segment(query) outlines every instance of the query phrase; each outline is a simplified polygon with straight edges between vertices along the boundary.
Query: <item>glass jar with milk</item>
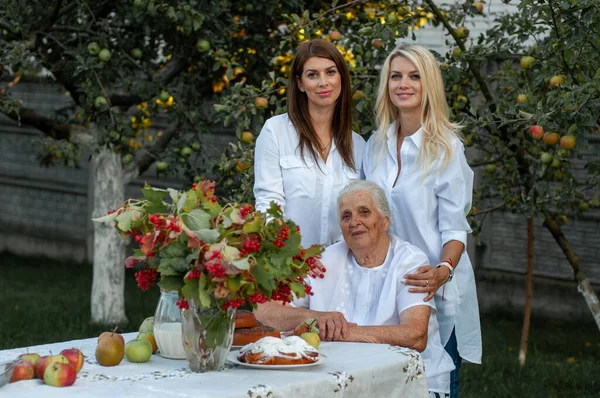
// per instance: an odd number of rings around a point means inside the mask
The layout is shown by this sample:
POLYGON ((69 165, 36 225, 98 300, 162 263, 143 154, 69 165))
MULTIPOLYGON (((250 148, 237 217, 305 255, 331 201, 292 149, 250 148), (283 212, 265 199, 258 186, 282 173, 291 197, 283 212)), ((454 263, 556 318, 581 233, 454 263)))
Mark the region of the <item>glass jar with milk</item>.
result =
POLYGON ((181 309, 175 304, 179 300, 177 291, 165 291, 161 289, 161 295, 155 312, 154 321, 154 336, 159 349, 159 353, 162 357, 172 359, 186 359, 183 345, 182 328, 182 323, 181 309))

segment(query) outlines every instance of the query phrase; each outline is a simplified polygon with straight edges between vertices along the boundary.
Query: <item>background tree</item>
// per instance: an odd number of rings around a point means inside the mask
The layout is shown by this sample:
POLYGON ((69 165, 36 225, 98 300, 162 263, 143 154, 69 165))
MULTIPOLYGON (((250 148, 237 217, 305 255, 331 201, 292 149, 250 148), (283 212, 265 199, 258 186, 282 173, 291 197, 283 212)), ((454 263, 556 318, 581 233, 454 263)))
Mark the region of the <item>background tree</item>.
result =
MULTIPOLYGON (((124 186, 155 163, 158 173, 191 177, 205 171, 206 163, 202 161, 201 134, 212 125, 210 101, 232 82, 245 80, 264 69, 266 62, 256 51, 273 30, 270 15, 302 10, 298 1, 292 0, 242 4, 238 2, 217 0, 43 1, 0 0, 0 69, 3 81, 8 82, 0 91, 0 111, 20 123, 35 127, 48 137, 40 159, 44 165, 63 164, 76 167, 82 150, 90 155, 93 172, 94 204, 93 217, 100 217, 124 202, 124 186), (41 115, 14 95, 14 86, 21 80, 42 76, 63 87, 73 103, 53 117, 41 115)), ((123 302, 125 243, 105 224, 96 223, 94 238, 94 275, 91 309, 93 322, 120 323, 126 321, 123 302)), ((130 222, 124 214, 119 222, 130 222)))
MULTIPOLYGON (((590 137, 600 132, 600 54, 599 47, 600 5, 595 1, 522 1, 516 13, 496 16, 490 30, 478 37, 469 37, 468 23, 471 17, 484 12, 484 2, 464 2, 442 7, 428 0, 409 2, 381 2, 351 1, 322 8, 314 14, 290 15, 284 29, 275 32, 281 37, 278 56, 273 58, 273 69, 261 85, 254 86, 241 82, 232 87, 232 94, 216 107, 228 121, 235 120, 238 130, 261 128, 264 117, 282 112, 285 107, 284 89, 292 51, 300 41, 313 37, 326 38, 336 43, 351 68, 357 115, 355 130, 367 136, 373 131, 373 102, 376 94, 378 67, 398 40, 410 39, 414 30, 431 25, 442 26, 448 36, 447 43, 453 50, 439 56, 444 75, 448 101, 456 120, 463 125, 466 145, 474 147, 476 155, 471 162, 471 167, 482 171, 483 177, 475 192, 471 221, 476 233, 480 230, 483 220, 490 212, 500 210, 539 218, 555 239, 571 265, 578 286, 600 329, 600 304, 573 248, 561 227, 570 217, 578 217, 592 206, 598 207, 600 158, 597 145, 590 145, 590 137), (269 110, 257 115, 241 111, 256 96, 269 97, 269 110)), ((238 200, 251 200, 252 175, 241 176, 242 189, 235 192, 238 200)), ((239 158, 252 159, 251 148, 239 149, 239 158)))

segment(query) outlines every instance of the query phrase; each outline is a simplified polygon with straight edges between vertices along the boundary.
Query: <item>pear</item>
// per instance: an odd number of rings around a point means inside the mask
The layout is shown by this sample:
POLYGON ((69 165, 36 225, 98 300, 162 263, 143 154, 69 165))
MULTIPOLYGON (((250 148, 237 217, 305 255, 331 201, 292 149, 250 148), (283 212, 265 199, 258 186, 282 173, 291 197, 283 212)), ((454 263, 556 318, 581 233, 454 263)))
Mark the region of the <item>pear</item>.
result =
POLYGON ((114 366, 119 364, 122 360, 124 356, 124 347, 120 339, 121 335, 113 334, 102 337, 99 340, 96 349, 95 354, 98 364, 105 366, 114 366))
POLYGON ((153 333, 154 320, 153 316, 145 319, 142 323, 139 328, 139 333, 146 333, 150 332, 153 333))

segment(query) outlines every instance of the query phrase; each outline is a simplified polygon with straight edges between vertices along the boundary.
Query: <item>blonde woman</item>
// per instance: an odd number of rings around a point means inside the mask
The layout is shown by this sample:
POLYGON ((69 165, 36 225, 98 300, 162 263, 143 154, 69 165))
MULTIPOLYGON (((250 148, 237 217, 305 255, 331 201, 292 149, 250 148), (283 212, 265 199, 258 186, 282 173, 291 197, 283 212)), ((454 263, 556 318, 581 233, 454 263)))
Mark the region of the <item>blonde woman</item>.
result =
POLYGON ((474 274, 465 246, 470 228, 465 217, 471 206, 473 174, 466 161, 459 126, 450 122, 441 73, 435 58, 427 49, 416 45, 400 44, 387 58, 381 70, 376 108, 377 130, 367 143, 363 159, 364 176, 384 188, 391 207, 391 232, 424 251, 432 265, 420 267, 416 273, 406 275, 405 283, 412 286, 411 292, 427 293, 425 300, 435 299, 442 343, 454 361, 456 369, 452 374, 450 397, 458 397, 458 372, 462 359, 475 363, 481 363, 481 336, 474 274))

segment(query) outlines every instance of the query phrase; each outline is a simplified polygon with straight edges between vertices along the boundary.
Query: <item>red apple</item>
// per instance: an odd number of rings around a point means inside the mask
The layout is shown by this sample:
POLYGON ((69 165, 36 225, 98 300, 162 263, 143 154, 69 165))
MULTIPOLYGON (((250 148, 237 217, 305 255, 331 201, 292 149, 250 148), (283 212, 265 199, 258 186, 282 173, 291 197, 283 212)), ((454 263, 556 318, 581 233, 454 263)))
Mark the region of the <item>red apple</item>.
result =
POLYGON ((565 149, 571 149, 575 147, 576 143, 576 136, 567 135, 562 137, 561 136, 560 143, 561 147, 565 149))
POLYGON ((115 338, 115 337, 119 339, 124 347, 125 343, 123 336, 122 336, 114 331, 111 332, 104 332, 100 334, 98 338, 98 342, 105 337, 115 338))
POLYGON ((536 125, 531 125, 529 129, 531 135, 534 139, 538 140, 542 138, 544 134, 544 129, 542 126, 536 125))
POLYGON ((552 145, 556 144, 559 140, 560 139, 560 135, 558 133, 554 132, 548 132, 543 135, 543 139, 544 143, 549 144, 547 145, 552 145))
POLYGON ((76 370, 68 363, 64 363, 54 362, 47 367, 44 372, 43 379, 46 384, 51 386, 58 387, 63 387, 70 386, 74 384, 76 380, 77 374, 76 370))
POLYGON ((44 356, 40 358, 37 362, 35 369, 36 376, 40 379, 44 379, 44 372, 48 366, 55 362, 64 363, 68 364, 69 362, 67 358, 62 355, 52 355, 48 356, 44 356))
POLYGON ((81 370, 84 364, 84 357, 82 353, 79 349, 75 348, 66 349, 61 351, 60 354, 66 357, 73 368, 78 372, 81 370))
POLYGON ((35 378, 35 367, 30 361, 24 360, 20 360, 15 364, 14 368, 13 373, 9 381, 10 383, 19 381, 23 380, 27 380, 35 378))
POLYGON ((18 359, 25 360, 31 362, 35 369, 35 366, 40 357, 40 355, 36 353, 25 353, 27 354, 23 354, 19 355, 18 359))

